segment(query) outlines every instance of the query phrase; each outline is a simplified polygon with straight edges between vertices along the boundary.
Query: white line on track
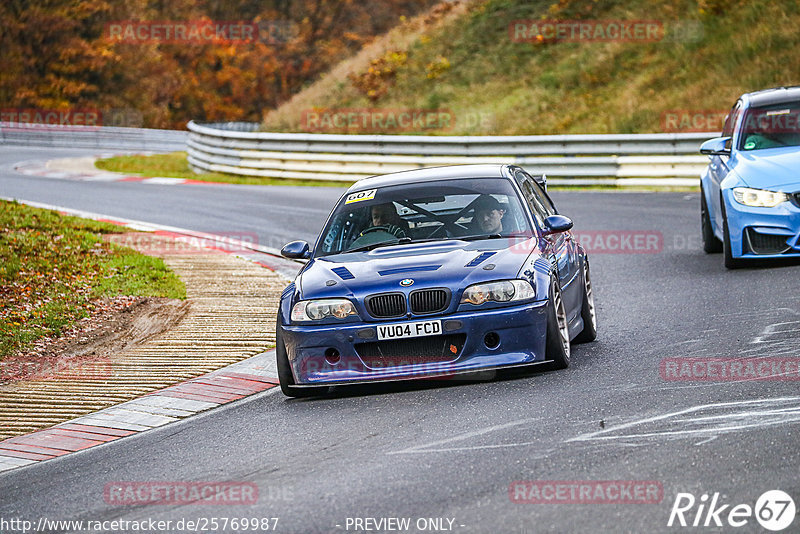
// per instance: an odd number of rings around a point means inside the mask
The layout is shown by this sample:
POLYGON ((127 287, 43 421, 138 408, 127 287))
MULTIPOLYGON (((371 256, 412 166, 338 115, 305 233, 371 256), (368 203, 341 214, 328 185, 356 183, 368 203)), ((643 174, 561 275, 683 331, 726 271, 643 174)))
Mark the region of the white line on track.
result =
POLYGON ((627 440, 633 440, 645 438, 661 438, 705 436, 800 422, 800 397, 780 397, 699 405, 673 412, 641 419, 595 432, 583 434, 566 441, 573 442, 627 440), (633 433, 623 432, 639 426, 643 426, 656 423, 654 431, 633 433), (701 411, 724 410, 720 415, 699 415, 701 411), (697 413, 697 417, 680 417, 697 413), (660 430, 657 424, 665 424, 660 430), (685 428, 694 425, 696 428, 685 428))
POLYGON ((474 450, 492 448, 512 447, 526 445, 534 443, 495 444, 491 445, 433 449, 433 447, 488 434, 496 431, 541 421, 543 418, 527 418, 520 420, 482 428, 454 436, 449 438, 411 447, 398 451, 388 452, 386 455, 405 454, 465 450, 474 450))

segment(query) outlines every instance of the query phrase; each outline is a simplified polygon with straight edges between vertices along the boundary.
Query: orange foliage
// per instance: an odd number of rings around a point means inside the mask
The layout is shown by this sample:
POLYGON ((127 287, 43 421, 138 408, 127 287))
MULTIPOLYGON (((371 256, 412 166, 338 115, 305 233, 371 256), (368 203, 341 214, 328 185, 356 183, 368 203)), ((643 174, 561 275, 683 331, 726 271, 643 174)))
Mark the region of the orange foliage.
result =
POLYGON ((367 41, 392 27, 401 15, 412 15, 433 4, 435 0, 376 0, 366 3, 348 0, 169 0, 4 0, 0 5, 0 20, 4 20, 0 36, 0 108, 100 109, 109 116, 141 118, 136 126, 183 128, 188 120, 243 120, 260 121, 264 113, 284 101, 345 56, 354 53, 367 41), (156 41, 126 42, 110 35, 109 24, 123 21, 158 22, 202 21, 238 21, 257 25, 257 39, 249 42, 162 42, 156 41))

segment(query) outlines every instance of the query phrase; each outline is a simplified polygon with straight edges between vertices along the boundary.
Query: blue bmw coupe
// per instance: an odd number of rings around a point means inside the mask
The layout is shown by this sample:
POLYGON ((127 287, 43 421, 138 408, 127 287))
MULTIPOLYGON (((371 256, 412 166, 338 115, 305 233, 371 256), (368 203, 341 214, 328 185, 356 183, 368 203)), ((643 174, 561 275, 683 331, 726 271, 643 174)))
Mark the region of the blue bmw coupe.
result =
POLYGON ((287 396, 300 397, 322 394, 329 386, 423 378, 440 378, 485 370, 547 364, 565 369, 570 363, 570 343, 595 340, 596 320, 588 257, 572 235, 572 220, 559 214, 546 192, 545 176, 532 176, 519 167, 506 165, 466 165, 407 171, 360 180, 344 193, 330 215, 313 249, 304 241, 293 241, 282 248, 284 257, 309 260, 282 295, 277 319, 276 352, 281 389, 287 396))
POLYGON ((710 163, 701 176, 701 227, 704 250, 708 253, 723 252, 725 267, 733 269, 741 266, 749 259, 800 256, 800 87, 770 89, 742 95, 733 107, 725 122, 722 137, 711 139, 701 145, 700 152, 710 156, 710 163))

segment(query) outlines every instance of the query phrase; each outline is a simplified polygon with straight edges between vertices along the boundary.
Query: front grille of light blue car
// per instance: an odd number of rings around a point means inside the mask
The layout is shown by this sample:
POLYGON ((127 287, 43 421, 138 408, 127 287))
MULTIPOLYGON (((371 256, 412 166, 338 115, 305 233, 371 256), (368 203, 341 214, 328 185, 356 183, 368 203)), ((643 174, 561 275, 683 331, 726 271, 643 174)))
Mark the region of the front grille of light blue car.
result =
POLYGON ((458 358, 466 340, 466 334, 461 333, 396 340, 387 340, 375 342, 357 343, 354 347, 358 355, 369 368, 373 369, 430 363, 438 363, 452 361, 458 358))
POLYGON ((752 228, 746 228, 746 235, 750 250, 755 254, 780 254, 792 249, 787 243, 788 236, 784 235, 777 235, 760 233, 752 228))
POLYGON ((791 195, 791 198, 794 204, 800 207, 800 192, 796 192, 791 195))

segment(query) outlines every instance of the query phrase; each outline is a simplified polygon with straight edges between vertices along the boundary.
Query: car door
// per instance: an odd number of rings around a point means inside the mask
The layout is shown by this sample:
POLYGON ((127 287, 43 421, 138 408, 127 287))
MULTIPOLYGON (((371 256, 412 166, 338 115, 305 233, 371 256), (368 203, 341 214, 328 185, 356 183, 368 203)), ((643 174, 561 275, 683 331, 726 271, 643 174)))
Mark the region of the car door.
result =
MULTIPOLYGON (((577 304, 582 296, 576 276, 579 268, 578 249, 571 231, 567 231, 549 236, 554 263, 556 267, 566 307, 570 320, 573 318, 577 304)), ((520 173, 524 178, 519 181, 525 198, 540 228, 544 228, 544 221, 548 216, 557 214, 557 210, 549 197, 533 179, 526 173, 520 173)))
MULTIPOLYGON (((708 169, 709 181, 711 187, 708 193, 710 197, 712 216, 714 226, 718 229, 722 229, 722 213, 720 201, 721 182, 725 179, 730 171, 729 166, 729 156, 714 155, 710 157, 708 169)), ((726 119, 722 133, 722 137, 732 137, 735 126, 742 109, 742 101, 737 101, 726 119)))
MULTIPOLYGON (((580 310, 582 299, 582 286, 579 275, 580 265, 579 250, 572 231, 555 234, 555 246, 559 256, 566 256, 558 259, 565 262, 565 268, 560 270, 561 279, 560 281, 563 292, 568 315, 571 321, 580 310)), ((531 178, 531 184, 535 195, 543 206, 548 216, 558 214, 557 209, 547 193, 531 178)))

